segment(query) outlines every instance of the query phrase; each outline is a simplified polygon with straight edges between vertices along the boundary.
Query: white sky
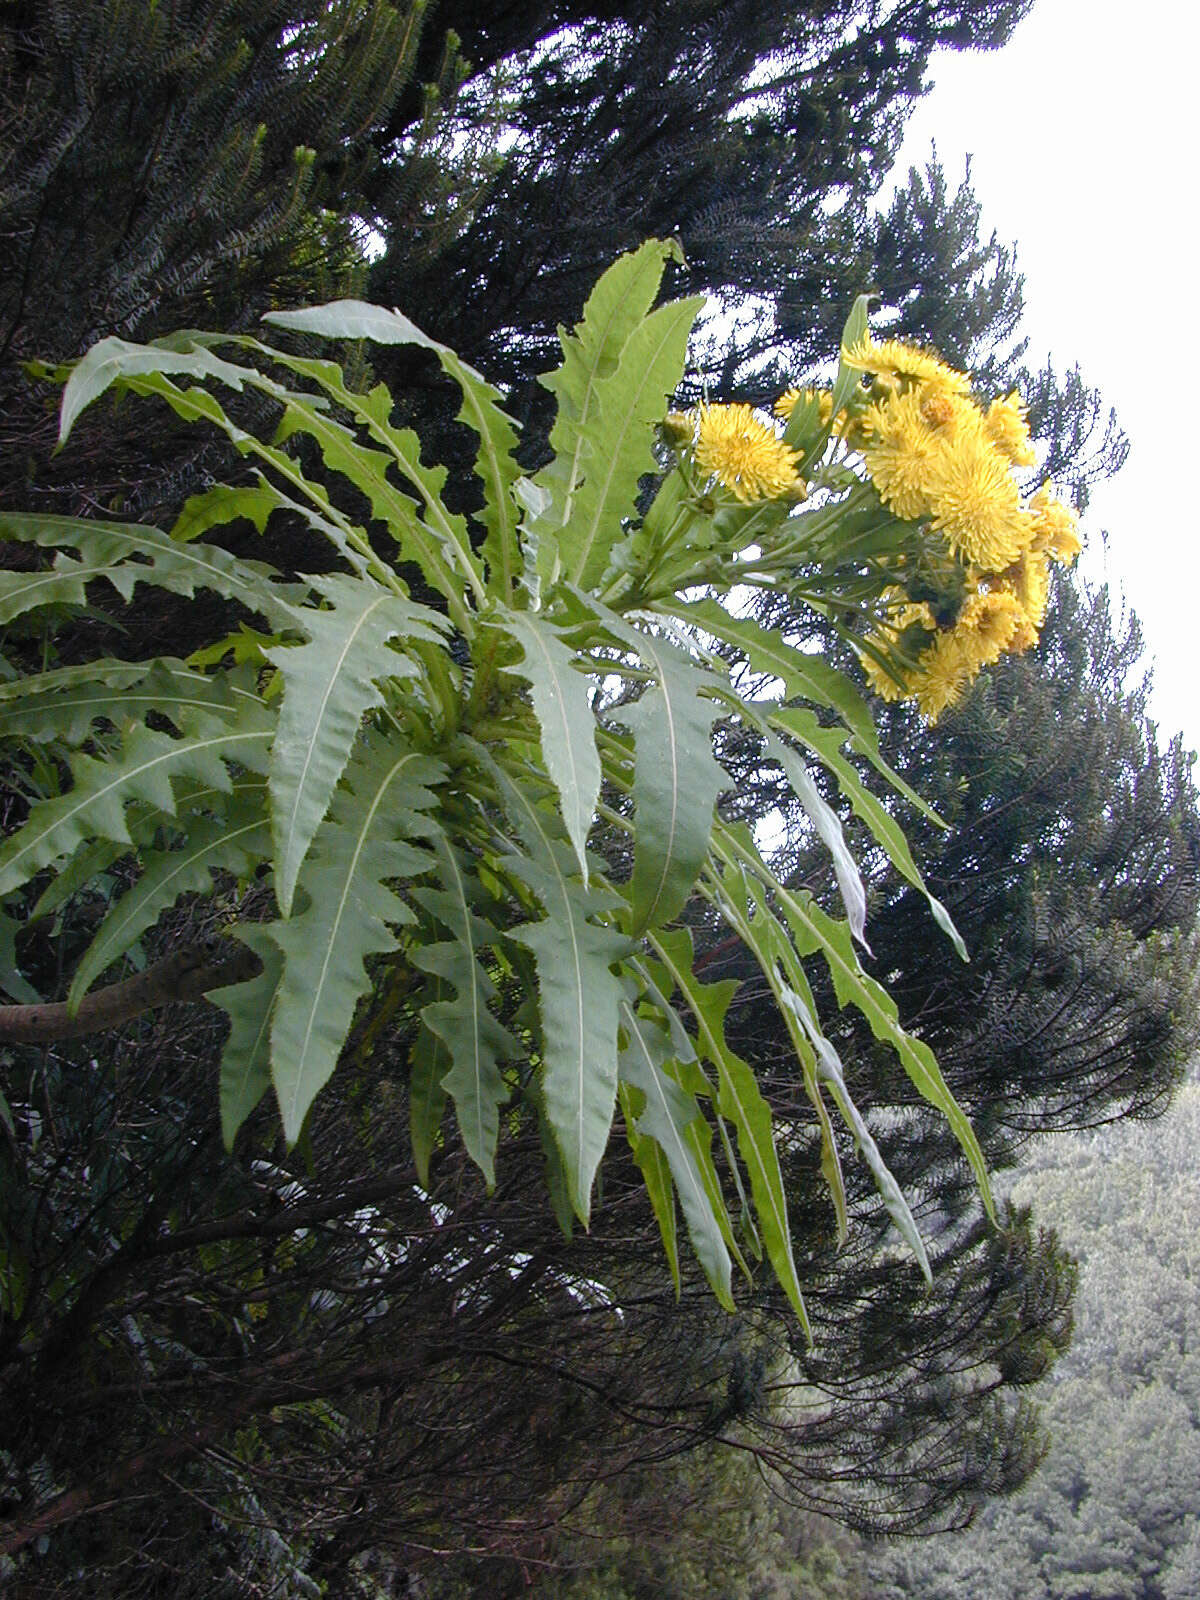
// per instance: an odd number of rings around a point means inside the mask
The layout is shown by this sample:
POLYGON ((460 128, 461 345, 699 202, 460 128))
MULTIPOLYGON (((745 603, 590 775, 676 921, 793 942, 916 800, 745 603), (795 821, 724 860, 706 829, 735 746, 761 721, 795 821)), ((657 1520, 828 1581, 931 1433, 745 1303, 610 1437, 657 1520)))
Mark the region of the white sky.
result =
POLYGON ((1078 361, 1086 381, 1100 388, 1131 439, 1130 461, 1116 479, 1096 487, 1085 523, 1091 541, 1083 569, 1120 589, 1141 619, 1149 651, 1156 659, 1153 705, 1163 739, 1181 730, 1190 749, 1200 748, 1200 706, 1196 703, 1194 667, 1200 624, 1200 497, 1193 486, 1200 443, 1184 427, 1200 372, 1184 353, 1184 307, 1194 288, 1187 269, 1198 245, 1200 0, 1143 0, 1132 6, 1108 0, 1038 0, 1005 49, 989 54, 938 53, 931 66, 932 91, 912 115, 899 163, 900 173, 924 162, 934 139, 950 182, 961 176, 968 152, 985 228, 1018 245, 1018 263, 1025 276, 1030 365, 1051 353, 1060 372, 1078 361))

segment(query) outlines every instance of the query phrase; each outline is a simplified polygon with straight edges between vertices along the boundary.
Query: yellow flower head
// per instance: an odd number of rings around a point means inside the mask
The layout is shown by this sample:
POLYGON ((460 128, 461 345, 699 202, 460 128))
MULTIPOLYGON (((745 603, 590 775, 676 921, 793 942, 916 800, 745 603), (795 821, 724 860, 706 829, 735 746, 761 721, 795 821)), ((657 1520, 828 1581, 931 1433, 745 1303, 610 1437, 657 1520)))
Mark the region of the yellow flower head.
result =
POLYGON ((930 427, 921 410, 921 397, 916 390, 906 394, 889 396, 863 413, 859 423, 866 440, 862 447, 863 461, 882 499, 902 519, 915 520, 930 513, 928 486, 942 443, 937 431, 930 427))
POLYGON ((1063 565, 1071 565, 1082 548, 1082 540, 1079 533, 1077 517, 1071 508, 1050 494, 1047 486, 1043 486, 1032 497, 1029 504, 1034 520, 1032 544, 1034 549, 1044 553, 1052 560, 1063 565))
POLYGON ((797 403, 817 401, 820 419, 823 426, 828 426, 832 416, 832 394, 827 390, 807 386, 789 388, 774 404, 774 414, 784 421, 789 421, 797 403))
POLYGON ((886 340, 876 344, 868 337, 850 347, 842 348, 842 359, 846 366, 868 373, 884 381, 888 387, 894 387, 896 380, 907 380, 912 383, 921 383, 955 393, 967 394, 970 387, 968 378, 945 363, 932 351, 897 340, 886 340))
MULTIPOLYGON (((910 687, 898 681, 871 655, 861 651, 859 658, 871 690, 881 698, 890 703, 897 701, 911 693, 910 687)), ((875 643, 884 644, 883 640, 876 640, 875 643)))
POLYGON ((805 488, 796 471, 797 453, 785 445, 767 425, 760 421, 748 404, 702 405, 699 409, 699 420, 695 459, 701 470, 713 476, 743 502, 802 495, 805 488))
POLYGON ((1011 565, 1030 544, 1033 530, 1030 516, 1021 505, 1019 492, 1008 463, 985 436, 967 433, 940 451, 926 485, 936 530, 943 531, 953 550, 968 564, 985 573, 998 572, 1011 565))
POLYGON ((964 660, 976 671, 995 662, 1011 648, 1026 619, 1014 594, 998 589, 976 593, 967 600, 955 626, 954 633, 964 660))
POLYGON ((1049 574, 1048 559, 1045 553, 1032 548, 1023 552, 1019 560, 1003 572, 996 587, 1003 592, 1012 594, 1020 608, 1026 621, 1009 648, 1015 651, 1021 651, 1032 647, 1044 622, 1049 599, 1049 574))
POLYGON ((942 479, 942 464, 946 451, 977 447, 982 435, 982 417, 971 399, 954 392, 922 385, 888 395, 865 410, 859 419, 864 463, 881 496, 897 515, 912 521, 933 512, 932 491, 942 479))
POLYGON ((985 425, 988 436, 996 447, 1014 466, 1033 466, 1038 458, 1031 442, 1025 408, 1017 392, 1013 391, 1006 398, 993 401, 986 412, 985 425))
POLYGON ((939 633, 933 644, 920 658, 918 675, 914 688, 918 708, 930 723, 935 723, 946 708, 956 703, 977 674, 978 668, 964 651, 957 629, 949 633, 939 633))

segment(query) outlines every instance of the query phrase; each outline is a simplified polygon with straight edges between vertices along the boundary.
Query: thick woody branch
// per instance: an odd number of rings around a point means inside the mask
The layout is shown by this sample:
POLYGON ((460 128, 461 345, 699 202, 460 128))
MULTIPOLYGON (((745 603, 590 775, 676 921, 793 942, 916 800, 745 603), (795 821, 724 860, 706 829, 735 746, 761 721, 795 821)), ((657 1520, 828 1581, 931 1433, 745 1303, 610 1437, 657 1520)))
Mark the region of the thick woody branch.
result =
POLYGON ((221 941, 222 948, 196 944, 183 946, 134 977, 85 996, 73 1013, 65 1002, 0 1006, 0 1043, 44 1044, 71 1039, 112 1029, 152 1009, 173 1002, 199 1000, 210 990, 252 979, 261 971, 261 962, 253 952, 236 941, 221 941))

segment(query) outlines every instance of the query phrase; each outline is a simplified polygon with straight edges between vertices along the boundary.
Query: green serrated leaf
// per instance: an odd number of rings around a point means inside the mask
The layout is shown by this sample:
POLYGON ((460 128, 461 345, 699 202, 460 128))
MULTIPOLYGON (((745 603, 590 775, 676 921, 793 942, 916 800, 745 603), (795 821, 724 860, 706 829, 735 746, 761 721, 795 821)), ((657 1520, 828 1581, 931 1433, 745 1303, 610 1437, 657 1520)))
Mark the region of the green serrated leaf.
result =
MULTIPOLYGON (((59 558, 58 574, 84 581, 104 576, 127 601, 137 583, 146 583, 189 598, 199 589, 208 589, 245 605, 250 611, 265 615, 275 627, 287 622, 290 603, 301 597, 302 591, 272 581, 273 569, 262 564, 241 560, 216 547, 202 543, 180 544, 154 526, 78 519, 62 516, 0 512, 0 537, 30 541, 44 547, 76 549, 85 560, 78 568, 59 558)), ((28 580, 52 580, 52 573, 15 575, 28 580)))
POLYGON ((433 855, 409 842, 409 836, 429 834, 432 825, 425 813, 436 801, 428 785, 445 775, 443 767, 429 757, 377 741, 362 745, 349 765, 327 821, 317 831, 311 856, 301 871, 297 885, 309 902, 302 914, 271 925, 270 935, 286 957, 271 1033, 271 1071, 288 1145, 298 1139, 311 1104, 333 1073, 359 1000, 371 989, 365 958, 398 948, 391 927, 413 922, 413 913, 387 882, 422 875, 434 867, 433 855))
POLYGON ((316 829, 325 813, 367 710, 384 703, 378 680, 415 674, 412 658, 386 648, 389 640, 398 635, 440 643, 444 621, 435 613, 373 583, 335 573, 311 580, 332 609, 294 611, 293 622, 309 634, 309 644, 277 648, 266 653, 284 677, 283 701, 271 759, 271 790, 277 900, 284 915, 289 915, 297 877, 316 829))
POLYGON ((240 391, 246 375, 244 370, 217 357, 208 350, 198 346, 188 349, 134 344, 112 335, 96 343, 74 367, 65 387, 61 404, 59 442, 65 442, 80 414, 114 384, 126 378, 151 374, 170 374, 191 376, 198 379, 215 378, 240 391))
POLYGON ((598 403, 598 383, 613 374, 628 338, 647 315, 657 295, 666 258, 683 259, 675 243, 649 239, 636 250, 623 255, 606 270, 591 291, 580 321, 571 335, 559 329, 563 358, 560 368, 538 380, 557 397, 557 413, 549 440, 555 455, 554 469, 539 474, 539 485, 559 507, 559 527, 568 519, 571 500, 586 473, 591 446, 589 433, 598 403))
POLYGON ((289 504, 285 496, 261 477, 255 485, 232 486, 219 484, 188 498, 170 532, 171 539, 178 543, 188 543, 198 538, 214 527, 224 527, 239 520, 249 520, 261 535, 272 513, 289 504))
POLYGON ((724 1016, 737 985, 732 981, 703 985, 693 971, 693 950, 690 930, 683 929, 651 935, 651 941, 697 1021, 699 1049, 718 1071, 718 1111, 736 1127, 739 1154, 749 1176, 756 1218, 769 1261, 811 1341, 811 1334, 792 1251, 785 1193, 774 1140, 770 1112, 750 1068, 728 1048, 724 1035, 724 1016))
MULTIPOLYGON (((347 389, 341 369, 333 362, 293 356, 244 337, 234 341, 315 382, 358 423, 364 425, 380 450, 368 445, 360 435, 330 414, 325 401, 318 403, 289 391, 276 440, 278 445, 300 432, 314 439, 328 468, 344 476, 369 499, 373 515, 383 522, 399 546, 403 559, 415 561, 445 599, 455 624, 465 627, 470 620, 461 600, 464 584, 479 602, 486 596, 480 563, 473 551, 465 518, 448 511, 441 496, 447 474, 445 467, 423 465, 419 437, 410 429, 397 429, 390 423, 394 400, 384 385, 376 385, 366 397, 347 389), (420 507, 390 480, 389 469, 394 465, 417 494, 420 507)), ((271 392, 274 386, 260 374, 247 372, 250 382, 271 392)))
POLYGON ((976 1177, 990 1219, 996 1216, 986 1165, 971 1124, 945 1083, 932 1051, 924 1042, 907 1033, 900 1024, 897 1007, 885 989, 863 971, 854 952, 847 927, 826 915, 818 905, 776 884, 779 902, 801 954, 820 953, 830 971, 839 1005, 853 1004, 864 1016, 876 1038, 891 1045, 911 1082, 921 1095, 946 1118, 976 1177))
POLYGON ((207 999, 228 1013, 232 1027, 222 1053, 219 1081, 220 1114, 225 1148, 231 1150, 239 1128, 271 1087, 270 1060, 270 1027, 283 970, 283 954, 269 936, 269 927, 244 924, 234 930, 232 935, 256 953, 263 964, 263 971, 254 979, 208 991, 207 999))
POLYGON ((252 683, 229 674, 207 675, 180 662, 163 659, 133 664, 100 662, 89 664, 87 676, 70 667, 22 680, 26 692, 17 703, 0 703, 0 736, 22 736, 40 741, 59 738, 76 745, 88 737, 95 722, 103 718, 121 727, 155 712, 176 722, 188 713, 206 713, 234 720, 243 708, 252 716, 261 700, 252 683))
POLYGON ((848 678, 818 655, 789 646, 776 630, 763 628, 755 618, 733 615, 714 599, 708 598, 679 605, 677 615, 739 651, 753 671, 781 681, 780 701, 801 698, 836 711, 850 730, 873 742, 876 734, 867 706, 848 678))
POLYGON ((618 1082, 618 1097, 631 1154, 641 1173, 660 1233, 677 1300, 681 1292, 678 1246, 678 1223, 674 1187, 665 1152, 655 1140, 639 1133, 637 1124, 645 1105, 644 1095, 626 1083, 618 1082))
POLYGON ((695 1254, 721 1305, 733 1310, 731 1283, 732 1263, 725 1239, 733 1237, 709 1150, 711 1133, 698 1103, 666 1069, 674 1054, 669 1032, 660 1025, 638 1015, 627 1001, 622 1001, 621 1020, 627 1041, 619 1062, 621 1080, 640 1091, 643 1108, 637 1120, 637 1135, 653 1141, 663 1154, 680 1201, 695 1254))
POLYGON ((591 707, 589 678, 572 666, 572 651, 562 642, 556 630, 535 613, 510 613, 499 619, 500 626, 521 645, 524 661, 509 668, 530 682, 533 707, 540 726, 543 760, 559 794, 563 819, 586 884, 588 876, 586 844, 600 790, 601 766, 595 738, 595 719, 591 707))
POLYGON ((838 885, 851 933, 865 948, 866 892, 859 870, 846 842, 840 820, 819 791, 811 775, 795 751, 778 738, 770 737, 766 749, 781 765, 795 796, 831 855, 838 885))
POLYGON ((0 989, 19 1004, 38 1004, 41 1000, 41 996, 20 972, 17 960, 15 943, 18 933, 22 931, 22 925, 4 912, 0 912, 0 989))
POLYGON ((411 1146, 418 1179, 423 1188, 428 1189, 430 1160, 438 1142, 448 1096, 441 1084, 453 1065, 446 1043, 422 1024, 411 1051, 409 1093, 409 1122, 411 1146))
POLYGON ((668 399, 682 378, 691 328, 704 299, 697 297, 660 307, 635 328, 623 346, 616 371, 594 382, 594 402, 579 431, 585 447, 582 475, 562 502, 558 543, 564 576, 585 589, 593 588, 605 570, 613 547, 623 535, 623 521, 634 514, 640 478, 658 467, 652 451, 653 427, 662 419, 668 399))
POLYGON ((78 967, 68 995, 68 1005, 74 1011, 96 978, 121 957, 176 899, 185 892, 208 893, 211 889, 211 873, 222 869, 246 876, 270 853, 270 834, 264 781, 236 783, 219 817, 191 820, 186 836, 175 849, 140 852, 142 874, 137 884, 123 896, 105 918, 78 967))
POLYGON ((913 857, 903 830, 879 800, 866 789, 853 765, 843 752, 844 735, 834 728, 822 728, 813 713, 797 708, 774 713, 770 721, 810 749, 836 778, 842 792, 905 879, 926 897, 935 920, 947 935, 962 961, 970 961, 966 946, 946 908, 928 889, 913 857))
POLYGON ((847 1089, 841 1061, 836 1050, 822 1032, 810 1007, 803 996, 786 985, 780 985, 779 995, 784 1007, 798 1022, 813 1049, 818 1075, 827 1086, 843 1118, 853 1135, 859 1152, 871 1173, 887 1211, 902 1238, 913 1251, 927 1283, 932 1283, 932 1273, 925 1246, 915 1219, 899 1185, 887 1165, 867 1125, 847 1089))
POLYGON ((620 624, 619 635, 655 671, 657 682, 638 701, 614 714, 635 737, 634 797, 636 834, 633 872, 629 890, 633 933, 660 926, 677 917, 692 890, 707 853, 717 795, 731 786, 729 776, 712 755, 712 724, 722 708, 706 694, 718 681, 679 650, 655 635, 620 624))
POLYGON ((572 1207, 586 1226, 593 1181, 608 1140, 616 1098, 619 984, 609 967, 629 951, 629 939, 590 920, 610 907, 612 899, 587 888, 576 874, 570 846, 556 835, 554 818, 534 804, 528 792, 501 774, 503 803, 530 854, 513 853, 504 863, 537 897, 547 914, 544 920, 508 930, 508 935, 533 953, 538 976, 543 1061, 542 1090, 547 1115, 563 1157, 572 1207))
POLYGON ((433 350, 447 374, 458 383, 464 400, 457 419, 473 429, 481 440, 475 468, 485 492, 484 508, 478 514, 488 531, 481 550, 488 567, 488 592, 506 602, 511 600, 520 565, 513 489, 522 472, 512 456, 519 439, 512 421, 501 408, 502 395, 448 347, 428 337, 401 313, 347 298, 321 306, 265 315, 264 320, 274 325, 338 339, 367 339, 379 344, 414 344, 433 350))
POLYGON ((36 805, 24 825, 0 845, 0 895, 9 893, 41 869, 72 853, 78 845, 97 838, 127 845, 132 842, 125 813, 127 805, 139 800, 171 817, 176 811, 175 781, 190 779, 228 794, 233 782, 225 764, 232 762, 259 772, 266 771, 268 747, 275 728, 274 717, 266 707, 257 706, 244 711, 235 722, 226 722, 209 712, 184 716, 178 739, 134 723, 119 751, 106 761, 78 755, 73 762, 74 785, 68 792, 36 805))
MULTIPOLYGON (((840 347, 843 352, 863 342, 868 337, 869 329, 868 317, 870 297, 865 294, 858 296, 844 326, 840 347)), ((849 367, 840 359, 832 393, 832 414, 835 418, 861 384, 862 374, 858 369, 849 367)))
POLYGON ((495 1158, 499 1128, 498 1108, 509 1098, 509 1090, 498 1061, 520 1059, 525 1052, 488 1009, 496 988, 481 966, 480 956, 500 939, 497 930, 476 914, 472 904, 478 889, 444 839, 435 839, 441 888, 417 886, 411 895, 450 935, 450 939, 417 947, 412 954, 413 965, 447 983, 457 993, 454 1001, 439 999, 423 1006, 423 1024, 447 1046, 453 1064, 441 1084, 454 1099, 456 1115, 467 1151, 480 1168, 490 1188, 495 1184, 495 1158))

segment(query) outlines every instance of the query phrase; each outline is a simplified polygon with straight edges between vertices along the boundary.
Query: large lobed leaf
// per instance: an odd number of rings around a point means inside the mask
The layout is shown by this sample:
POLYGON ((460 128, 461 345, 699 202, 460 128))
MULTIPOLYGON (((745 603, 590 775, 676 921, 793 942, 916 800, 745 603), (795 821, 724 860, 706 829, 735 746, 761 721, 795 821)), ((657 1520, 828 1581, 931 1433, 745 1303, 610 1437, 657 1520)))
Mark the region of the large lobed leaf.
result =
POLYGON ((573 667, 573 652, 562 642, 557 630, 535 612, 512 612, 502 618, 502 626, 521 647, 524 659, 510 668, 529 682, 533 707, 540 726, 542 754, 548 772, 558 791, 563 819, 586 883, 588 871, 586 847, 600 790, 601 764, 596 745, 595 720, 591 707, 591 680, 573 667))
POLYGON ((258 703, 239 708, 236 720, 211 709, 181 714, 177 738, 135 723, 114 753, 105 759, 77 755, 72 765, 74 783, 70 791, 36 805, 24 825, 0 845, 0 894, 10 893, 44 867, 58 863, 87 841, 104 840, 124 845, 132 843, 125 810, 138 800, 169 817, 177 810, 175 784, 189 779, 218 793, 232 793, 231 763, 264 774, 275 721, 272 710, 258 703))
POLYGON ((82 601, 85 584, 103 577, 128 601, 136 584, 147 583, 190 599, 199 588, 211 590, 267 617, 273 626, 285 624, 290 604, 302 597, 303 590, 274 581, 270 567, 240 559, 205 543, 179 543, 154 526, 0 511, 0 537, 33 542, 44 547, 77 550, 84 558, 77 564, 61 554, 50 572, 3 574, 4 586, 0 588, 0 620, 7 621, 29 608, 52 602, 82 601))
POLYGON ((535 895, 546 913, 543 919, 510 929, 508 935, 532 952, 537 970, 542 1056, 541 1091, 547 1116, 561 1154, 572 1208, 584 1223, 589 1218, 592 1184, 609 1136, 617 1092, 617 1031, 620 984, 611 967, 631 949, 628 939, 593 919, 613 907, 613 891, 588 890, 578 875, 572 850, 558 834, 554 816, 534 803, 527 789, 501 774, 502 798, 528 853, 513 852, 504 863, 535 895))
POLYGON ((276 326, 336 339, 366 339, 383 345, 414 344, 434 351, 447 374, 459 384, 463 403, 457 419, 473 429, 480 438, 475 470, 484 490, 484 505, 479 515, 487 531, 481 550, 488 569, 488 591, 503 602, 510 602, 521 566, 513 488, 522 473, 513 456, 519 440, 512 421, 501 407, 502 395, 448 347, 428 337, 398 310, 389 310, 350 298, 315 307, 269 314, 263 319, 276 326))
POLYGON ((391 742, 375 740, 361 744, 345 773, 328 819, 317 832, 312 852, 299 875, 298 890, 308 902, 303 913, 269 925, 269 935, 283 953, 285 962, 271 1027, 271 1071, 287 1141, 294 1144, 316 1095, 332 1075, 358 1002, 371 989, 366 957, 397 948, 392 927, 412 923, 415 914, 389 884, 423 875, 436 865, 431 851, 410 841, 433 831, 428 813, 436 802, 429 785, 445 776, 441 763, 391 742))
POLYGON ((489 1010, 496 986, 485 970, 481 959, 499 941, 499 931, 474 909, 482 897, 479 886, 458 855, 443 838, 436 839, 440 887, 415 886, 411 894, 449 937, 422 944, 412 952, 412 963, 439 981, 421 1013, 424 1027, 445 1045, 451 1065, 440 1084, 454 1099, 456 1116, 465 1146, 491 1186, 495 1183, 495 1157, 499 1131, 499 1107, 507 1101, 510 1091, 499 1062, 522 1058, 523 1048, 489 1010), (446 987, 454 991, 455 999, 441 998, 446 987))
POLYGON ((283 675, 284 691, 277 735, 272 749, 270 774, 277 900, 285 916, 290 913, 298 873, 344 768, 365 712, 385 702, 377 683, 385 678, 413 676, 418 669, 411 656, 386 648, 395 636, 440 643, 444 622, 436 613, 372 582, 337 574, 311 580, 330 605, 328 610, 306 609, 293 611, 293 624, 309 634, 307 645, 277 648, 266 653, 283 675))

